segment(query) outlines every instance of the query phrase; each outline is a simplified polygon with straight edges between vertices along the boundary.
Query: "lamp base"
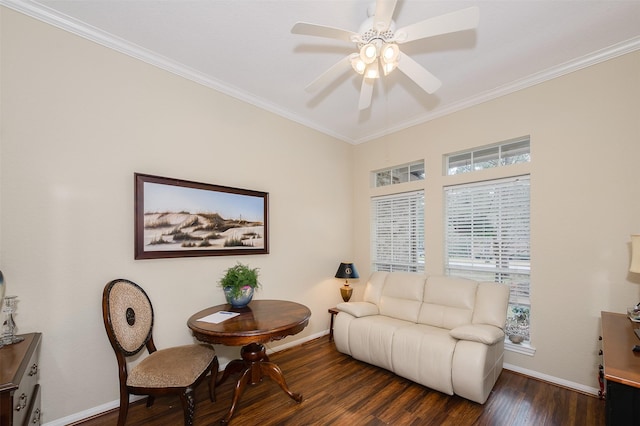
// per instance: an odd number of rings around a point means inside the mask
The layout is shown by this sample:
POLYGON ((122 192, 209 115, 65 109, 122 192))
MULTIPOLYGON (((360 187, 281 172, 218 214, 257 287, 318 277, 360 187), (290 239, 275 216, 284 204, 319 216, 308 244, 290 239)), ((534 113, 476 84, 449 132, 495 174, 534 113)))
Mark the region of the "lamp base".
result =
POLYGON ((348 302, 350 299, 352 295, 353 289, 346 284, 344 286, 340 288, 341 295, 343 299, 344 302, 348 302))

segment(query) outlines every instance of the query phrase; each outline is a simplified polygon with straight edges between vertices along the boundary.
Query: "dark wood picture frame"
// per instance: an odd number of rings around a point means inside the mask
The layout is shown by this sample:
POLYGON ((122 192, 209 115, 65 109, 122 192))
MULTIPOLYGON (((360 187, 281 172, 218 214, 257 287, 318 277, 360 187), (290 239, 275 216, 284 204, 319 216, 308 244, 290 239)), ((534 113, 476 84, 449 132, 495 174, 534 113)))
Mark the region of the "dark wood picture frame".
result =
POLYGON ((268 193, 144 174, 134 173, 135 193, 135 259, 175 258, 180 257, 244 255, 269 253, 268 246, 268 193))

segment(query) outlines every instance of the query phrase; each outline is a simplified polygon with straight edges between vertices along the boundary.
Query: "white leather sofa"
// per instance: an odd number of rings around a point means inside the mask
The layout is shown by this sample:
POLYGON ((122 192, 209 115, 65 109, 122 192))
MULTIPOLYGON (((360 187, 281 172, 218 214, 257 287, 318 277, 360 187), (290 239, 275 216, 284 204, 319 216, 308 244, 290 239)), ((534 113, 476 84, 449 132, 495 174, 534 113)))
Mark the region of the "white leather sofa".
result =
POLYGON ((338 313, 334 323, 334 340, 338 350, 359 360, 384 368, 413 381, 449 395, 455 394, 481 404, 485 402, 502 370, 504 345, 504 331, 509 294, 509 286, 492 283, 482 283, 457 277, 435 276, 401 272, 374 272, 366 284, 363 301, 337 304, 338 313))

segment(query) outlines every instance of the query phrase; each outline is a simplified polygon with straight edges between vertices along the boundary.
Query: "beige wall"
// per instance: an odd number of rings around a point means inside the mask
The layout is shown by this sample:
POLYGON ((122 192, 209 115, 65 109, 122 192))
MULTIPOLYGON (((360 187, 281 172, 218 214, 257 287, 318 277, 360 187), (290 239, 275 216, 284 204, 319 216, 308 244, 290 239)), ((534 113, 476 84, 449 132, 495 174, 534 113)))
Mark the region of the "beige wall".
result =
MULTIPOLYGON (((532 344, 537 350, 534 357, 507 352, 505 361, 514 366, 590 388, 597 388, 599 318, 601 310, 621 312, 640 301, 640 274, 628 274, 630 234, 640 232, 640 167, 640 52, 635 52, 521 91, 356 147, 354 173, 355 217, 364 219, 355 223, 355 261, 365 276, 370 262, 368 240, 369 230, 368 213, 370 196, 389 191, 370 188, 368 172, 425 158, 427 179, 423 182, 392 188, 399 191, 421 188, 425 190, 425 236, 427 273, 443 273, 443 187, 473 179, 481 180, 525 173, 531 173, 532 323, 532 344), (442 176, 443 154, 507 140, 524 135, 531 135, 532 164, 447 177, 442 176)), ((355 291, 360 294, 364 284, 358 284, 355 291)))
MULTIPOLYGON (((428 180, 396 189, 425 188, 427 268, 430 273, 442 272, 442 187, 477 177, 487 179, 511 174, 532 173, 532 339, 537 351, 534 357, 508 353, 505 361, 513 366, 588 387, 596 387, 600 310, 620 311, 640 300, 640 276, 628 274, 630 232, 640 232, 640 194, 637 160, 640 156, 640 53, 630 54, 381 139, 354 147, 4 8, 0 11, 0 268, 7 278, 9 293, 20 296, 16 319, 21 332, 43 331, 42 370, 44 422, 54 422, 117 400, 116 363, 101 323, 100 301, 103 284, 116 277, 127 277, 146 287, 156 307, 156 341, 160 347, 193 341, 184 323, 192 311, 224 301, 215 283, 224 269, 239 260, 261 268, 264 287, 258 298, 284 298, 306 303, 313 311, 311 323, 302 334, 270 347, 323 333, 329 326, 326 309, 339 301, 338 282, 331 277, 341 259, 354 259, 363 278, 369 274, 369 197, 386 191, 369 189, 369 171, 425 158, 428 180), (270 255, 133 261, 133 172, 140 172, 270 192, 270 255), (485 171, 473 176, 442 177, 442 154, 530 134, 533 163, 504 170, 485 171)), ((217 347, 223 362, 237 355, 237 348, 217 347)), ((355 282, 357 300, 366 279, 355 282)))
MULTIPOLYGON (((1 215, 0 268, 8 281, 8 292, 20 297, 16 319, 20 332, 43 331, 41 370, 43 421, 50 422, 118 400, 116 362, 102 325, 101 300, 103 287, 111 278, 126 277, 145 287, 156 309, 156 343, 158 347, 192 342, 185 320, 196 311, 225 301, 216 283, 224 270, 239 260, 261 268, 262 290, 256 298, 293 300, 306 304, 313 311, 309 326, 299 335, 268 345, 274 347, 327 331, 329 324, 327 309, 339 302, 340 281, 332 278, 340 261, 351 256, 350 229, 351 222, 350 191, 352 146, 7 9, 0 9, 2 39, 0 174, 1 215), (152 174, 270 192, 270 255, 147 260, 133 260, 133 172, 152 174)), ((240 349, 218 347, 222 362, 237 357, 240 349)))

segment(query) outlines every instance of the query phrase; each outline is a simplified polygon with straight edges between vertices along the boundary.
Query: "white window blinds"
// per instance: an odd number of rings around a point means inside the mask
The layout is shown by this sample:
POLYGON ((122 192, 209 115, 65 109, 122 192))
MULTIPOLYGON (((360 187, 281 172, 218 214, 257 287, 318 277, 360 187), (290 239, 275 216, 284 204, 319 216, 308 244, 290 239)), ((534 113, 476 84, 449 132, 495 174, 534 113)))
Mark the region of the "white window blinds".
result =
POLYGON ((511 306, 530 306, 529 296, 530 272, 530 183, 529 176, 449 187, 445 188, 446 229, 445 248, 445 268, 447 274, 466 277, 478 280, 504 283, 510 285, 511 292, 510 301, 511 306))
POLYGON ((374 271, 401 271, 420 272, 424 271, 424 191, 418 191, 371 198, 371 206, 372 210, 371 214, 372 264, 374 271))

